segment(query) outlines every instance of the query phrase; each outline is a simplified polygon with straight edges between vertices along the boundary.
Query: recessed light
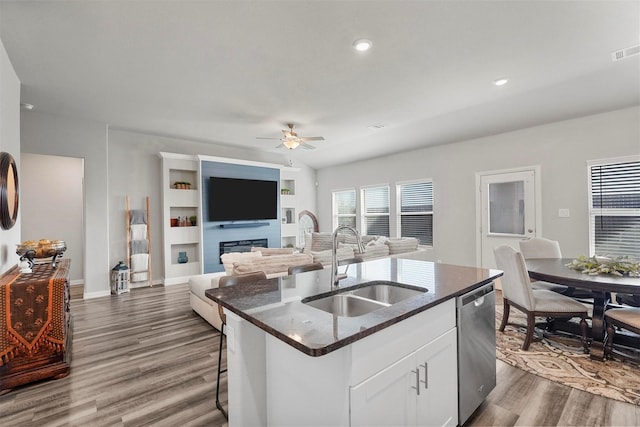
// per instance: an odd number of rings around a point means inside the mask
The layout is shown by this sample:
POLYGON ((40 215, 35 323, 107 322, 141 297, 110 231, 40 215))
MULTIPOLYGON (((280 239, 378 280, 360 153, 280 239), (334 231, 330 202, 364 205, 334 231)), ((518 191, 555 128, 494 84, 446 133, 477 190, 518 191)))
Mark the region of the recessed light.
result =
POLYGON ((353 48, 358 51, 363 52, 368 50, 372 47, 372 43, 370 40, 364 39, 359 39, 353 42, 353 48))
POLYGON ((27 110, 31 110, 35 107, 34 106, 33 104, 25 103, 21 103, 20 106, 25 109, 27 110))
POLYGON ((366 127, 369 129, 372 130, 377 130, 381 129, 385 127, 384 124, 380 123, 374 123, 376 124, 372 124, 366 127))
POLYGON ((498 86, 502 86, 506 84, 508 81, 508 79, 506 78, 500 78, 493 81, 494 85, 498 86))

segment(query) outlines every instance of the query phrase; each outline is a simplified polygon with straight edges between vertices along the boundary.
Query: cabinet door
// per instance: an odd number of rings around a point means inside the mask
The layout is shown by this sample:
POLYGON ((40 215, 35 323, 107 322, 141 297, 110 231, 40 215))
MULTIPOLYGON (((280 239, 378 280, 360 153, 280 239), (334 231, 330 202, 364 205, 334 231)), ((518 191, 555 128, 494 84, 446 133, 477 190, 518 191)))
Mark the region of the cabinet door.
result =
POLYGON ((415 359, 412 353, 350 389, 350 426, 410 426, 415 425, 415 414, 417 377, 415 359))
POLYGON ((417 397, 417 425, 442 426, 456 426, 458 421, 457 366, 457 349, 456 329, 454 328, 416 351, 415 356, 415 362, 420 371, 420 393, 417 397))

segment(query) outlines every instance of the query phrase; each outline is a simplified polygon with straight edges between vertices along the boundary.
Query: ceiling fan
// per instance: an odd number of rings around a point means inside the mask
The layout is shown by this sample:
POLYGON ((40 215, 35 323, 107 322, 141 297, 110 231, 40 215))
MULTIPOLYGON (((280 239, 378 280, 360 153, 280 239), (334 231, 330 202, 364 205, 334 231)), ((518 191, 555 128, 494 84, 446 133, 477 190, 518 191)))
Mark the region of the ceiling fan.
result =
POLYGON ((257 139, 266 139, 279 140, 283 142, 274 148, 284 147, 288 149, 292 150, 298 147, 305 149, 315 149, 316 147, 306 142, 311 141, 319 141, 324 140, 324 137, 319 136, 313 137, 303 137, 299 136, 294 130, 294 124, 288 124, 289 130, 282 130, 283 134, 283 138, 261 137, 257 137, 257 139))

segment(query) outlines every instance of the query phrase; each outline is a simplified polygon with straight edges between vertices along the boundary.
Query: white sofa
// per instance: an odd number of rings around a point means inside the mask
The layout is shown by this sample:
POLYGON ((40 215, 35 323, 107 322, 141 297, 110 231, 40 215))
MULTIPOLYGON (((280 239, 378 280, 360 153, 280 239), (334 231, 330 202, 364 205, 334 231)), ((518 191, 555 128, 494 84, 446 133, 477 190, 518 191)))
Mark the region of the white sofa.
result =
POLYGON ((223 254, 221 257, 225 271, 194 276, 189 279, 190 297, 190 304, 192 309, 218 330, 221 330, 221 322, 216 303, 205 295, 206 290, 218 287, 219 278, 225 275, 239 274, 260 271, 264 271, 268 278, 288 275, 288 267, 313 263, 312 255, 300 253, 293 253, 293 249, 267 248, 252 248, 251 252, 244 252, 223 254))

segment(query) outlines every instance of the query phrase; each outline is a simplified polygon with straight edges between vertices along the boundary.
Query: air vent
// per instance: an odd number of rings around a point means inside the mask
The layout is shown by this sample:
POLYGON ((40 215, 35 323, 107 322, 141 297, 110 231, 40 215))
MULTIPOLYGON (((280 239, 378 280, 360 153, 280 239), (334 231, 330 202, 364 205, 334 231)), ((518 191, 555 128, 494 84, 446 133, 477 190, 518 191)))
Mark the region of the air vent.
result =
POLYGON ((635 46, 631 47, 625 49, 619 50, 612 53, 612 61, 616 61, 640 54, 640 45, 635 46))

